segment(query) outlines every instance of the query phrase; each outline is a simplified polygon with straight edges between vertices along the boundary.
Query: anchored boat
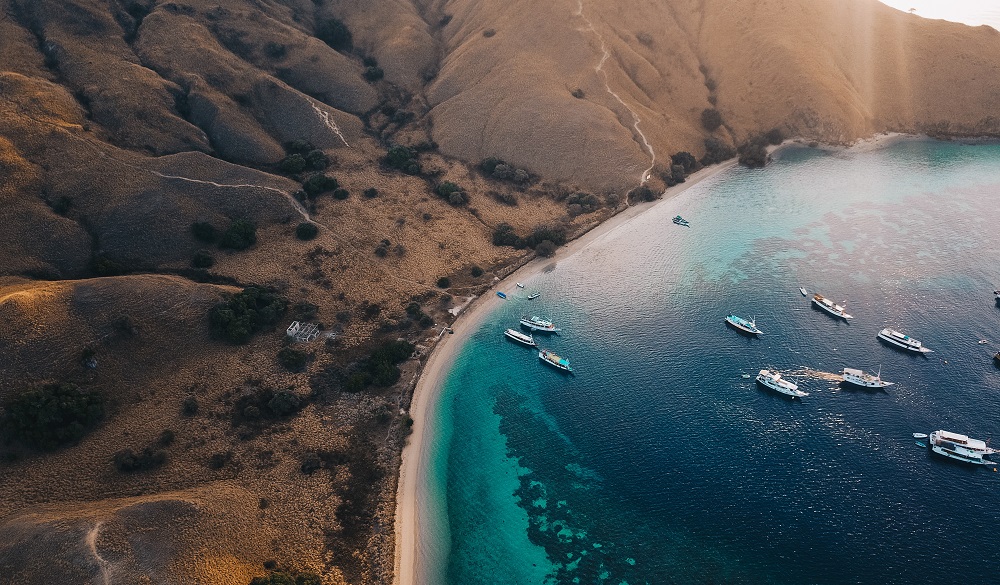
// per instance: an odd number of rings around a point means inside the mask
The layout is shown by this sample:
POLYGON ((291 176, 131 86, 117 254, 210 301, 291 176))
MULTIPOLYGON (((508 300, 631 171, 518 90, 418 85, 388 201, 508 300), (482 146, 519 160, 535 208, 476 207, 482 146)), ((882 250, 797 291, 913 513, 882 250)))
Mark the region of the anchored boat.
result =
POLYGON ((540 295, 540 293, 536 292, 528 295, 527 298, 528 300, 532 300, 538 298, 540 295))
POLYGON ((880 377, 880 369, 877 375, 872 375, 861 370, 849 368, 843 368, 843 382, 865 388, 874 388, 879 389, 895 384, 891 382, 883 381, 880 377))
POLYGON ((812 303, 832 316, 845 319, 853 319, 852 315, 846 313, 846 307, 842 305, 839 305, 817 293, 813 295, 812 303))
POLYGON ((929 353, 934 351, 923 346, 921 342, 891 328, 885 328, 878 333, 877 337, 886 342, 897 347, 910 351, 918 353, 929 353))
POLYGON ((571 373, 573 372, 568 359, 563 358, 548 350, 544 349, 539 351, 538 358, 547 364, 563 371, 571 373))
POLYGON ((552 333, 560 331, 560 329, 555 327, 553 322, 536 316, 522 316, 520 320, 521 325, 532 330, 547 333, 552 333))
POLYGON ((506 337, 514 341, 530 347, 538 347, 532 335, 526 334, 511 328, 509 328, 503 333, 506 337))
POLYGON ((725 317, 725 322, 730 326, 740 331, 750 335, 759 335, 764 333, 755 326, 755 318, 748 320, 738 316, 731 314, 725 317))
POLYGON ((499 291, 495 294, 502 299, 506 299, 507 297, 508 296, 504 293, 505 292, 499 291))
POLYGON ((757 383, 765 387, 791 397, 796 398, 800 398, 808 395, 808 393, 799 390, 797 385, 782 378, 780 373, 775 371, 773 372, 765 369, 760 371, 756 379, 757 383))
POLYGON ((965 435, 939 430, 930 433, 928 440, 932 452, 948 458, 976 465, 996 465, 996 463, 983 458, 999 451, 988 446, 984 441, 971 438, 965 435))

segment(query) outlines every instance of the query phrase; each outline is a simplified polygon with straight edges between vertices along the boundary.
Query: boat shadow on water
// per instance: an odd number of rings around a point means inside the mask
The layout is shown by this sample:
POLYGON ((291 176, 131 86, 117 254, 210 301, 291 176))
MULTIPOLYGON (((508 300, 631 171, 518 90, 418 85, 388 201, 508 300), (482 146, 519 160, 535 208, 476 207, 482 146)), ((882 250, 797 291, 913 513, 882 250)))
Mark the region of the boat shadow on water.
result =
POLYGON ((970 474, 974 474, 983 471, 988 471, 992 473, 996 466, 992 465, 984 465, 972 464, 941 455, 934 452, 928 447, 926 449, 926 456, 932 463, 936 464, 945 465, 955 469, 961 469, 970 474))

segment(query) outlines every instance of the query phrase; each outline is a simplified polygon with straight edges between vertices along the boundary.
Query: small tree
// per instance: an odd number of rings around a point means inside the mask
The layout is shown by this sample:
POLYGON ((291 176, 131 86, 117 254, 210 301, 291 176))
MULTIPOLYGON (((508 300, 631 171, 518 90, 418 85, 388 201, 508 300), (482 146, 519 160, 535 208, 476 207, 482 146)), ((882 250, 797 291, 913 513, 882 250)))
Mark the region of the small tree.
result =
POLYGON ((329 165, 329 157, 320 150, 315 149, 308 152, 305 157, 305 161, 311 169, 319 171, 326 169, 329 165))
POLYGON ((378 189, 373 187, 369 187, 363 191, 363 197, 367 199, 372 199, 378 197, 379 193, 378 189))
POLYGON ((551 257, 555 252, 557 247, 552 241, 548 240, 544 240, 535 247, 535 251, 539 256, 546 257, 551 257))
POLYGON ((244 219, 238 219, 233 221, 223 234, 219 242, 219 247, 226 249, 243 250, 257 243, 256 226, 252 221, 244 219))
POLYGON ((345 200, 349 198, 350 194, 348 190, 343 188, 339 188, 334 190, 333 195, 334 199, 341 200, 345 200))
POLYGON ((714 108, 709 108, 702 111, 701 116, 701 122, 704 128, 710 132, 713 132, 721 126, 723 122, 720 112, 714 108))
POLYGON ((377 66, 368 66, 365 70, 363 75, 366 80, 373 83, 380 80, 384 78, 384 70, 377 66))
POLYGON ((296 235, 298 239, 305 241, 314 239, 318 233, 318 228, 314 223, 308 222, 301 222, 296 228, 296 235))
POLYGON ((302 351, 289 347, 283 347, 278 353, 278 362, 289 371, 298 372, 304 369, 308 360, 308 354, 302 351))
POLYGON ((5 403, 5 411, 0 428, 5 430, 14 438, 31 447, 49 450, 80 439, 104 417, 104 400, 102 395, 95 391, 88 391, 68 383, 43 385, 23 392, 5 403))
POLYGON ((341 20, 335 18, 331 18, 323 22, 317 27, 315 36, 337 51, 350 51, 353 47, 353 38, 351 32, 341 20))
POLYGON ((307 160, 300 154, 294 153, 286 156, 279 164, 280 170, 286 173, 295 174, 302 172, 307 167, 307 160))
POLYGON ((446 289, 450 287, 451 285, 450 279, 447 277, 440 277, 436 282, 436 286, 439 288, 446 289))
POLYGON ((337 189, 339 185, 338 181, 333 177, 323 174, 317 174, 308 178, 303 184, 303 189, 309 197, 314 198, 319 195, 326 192, 337 189))

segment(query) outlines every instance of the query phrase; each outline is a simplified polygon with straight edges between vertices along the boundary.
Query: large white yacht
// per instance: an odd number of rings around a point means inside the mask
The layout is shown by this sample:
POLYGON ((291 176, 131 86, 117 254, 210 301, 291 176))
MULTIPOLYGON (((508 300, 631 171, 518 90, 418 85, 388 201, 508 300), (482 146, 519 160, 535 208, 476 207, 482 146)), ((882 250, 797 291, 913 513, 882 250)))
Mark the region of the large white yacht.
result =
POLYGON ((533 331, 548 332, 548 333, 561 331, 560 329, 555 327, 554 322, 535 316, 522 316, 520 320, 521 325, 530 329, 533 331))
POLYGON ((782 378, 780 373, 775 371, 766 370, 761 370, 755 380, 760 384, 785 395, 801 398, 809 394, 799 390, 797 385, 782 378))
POLYGON ((885 328, 878 333, 877 337, 882 340, 888 343, 906 350, 921 353, 929 353, 934 351, 923 346, 921 342, 891 328, 885 328))
POLYGON ((998 452, 999 450, 989 447, 983 440, 973 439, 965 435, 938 430, 930 433, 928 441, 930 447, 933 452, 949 458, 977 465, 996 465, 995 462, 984 459, 984 457, 998 452))
POLYGON ((843 382, 865 388, 883 388, 895 384, 892 382, 888 382, 881 379, 880 374, 880 369, 878 374, 872 375, 861 370, 849 368, 843 368, 843 382))
POLYGON ((817 293, 813 295, 812 303, 829 314, 836 317, 846 319, 853 319, 852 315, 846 313, 846 307, 835 303, 829 299, 817 293))
POLYGON ((733 327, 740 331, 750 335, 759 335, 763 333, 760 329, 756 327, 755 318, 748 320, 733 314, 725 316, 725 322, 732 327, 733 327))
POLYGON ((506 337, 524 345, 531 347, 538 347, 532 335, 526 334, 511 328, 507 328, 504 333, 506 337))

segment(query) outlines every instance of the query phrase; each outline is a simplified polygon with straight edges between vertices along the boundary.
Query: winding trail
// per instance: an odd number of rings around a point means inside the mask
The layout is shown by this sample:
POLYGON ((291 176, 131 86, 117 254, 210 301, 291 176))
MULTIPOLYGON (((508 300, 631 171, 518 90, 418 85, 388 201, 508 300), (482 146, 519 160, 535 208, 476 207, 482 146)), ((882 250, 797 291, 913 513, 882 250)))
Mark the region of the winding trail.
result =
POLYGON ((333 120, 330 113, 321 109, 314 100, 309 99, 309 102, 312 107, 326 126, 337 135, 346 147, 351 148, 350 144, 346 140, 339 128, 333 120))
POLYGON ((97 539, 103 522, 98 521, 86 535, 84 540, 89 552, 90 552, 100 568, 103 585, 110 585, 111 569, 111 563, 104 559, 99 553, 97 549, 97 539))
POLYGON ((641 140, 651 159, 649 167, 644 170, 640 178, 639 186, 643 186, 651 177, 651 173, 656 161, 655 151, 640 127, 641 119, 636 111, 631 107, 611 88, 608 75, 604 69, 604 65, 611 55, 604 38, 597 30, 593 23, 584 13, 584 7, 583 0, 577 0, 577 8, 573 15, 580 18, 586 23, 586 28, 581 30, 593 33, 599 41, 602 55, 594 70, 603 79, 606 91, 623 107, 630 113, 633 119, 632 127, 641 140))

